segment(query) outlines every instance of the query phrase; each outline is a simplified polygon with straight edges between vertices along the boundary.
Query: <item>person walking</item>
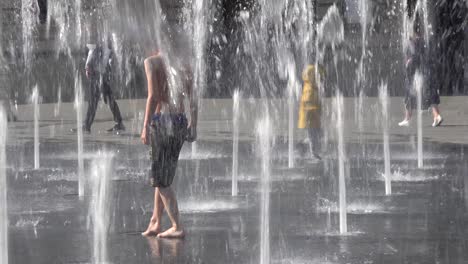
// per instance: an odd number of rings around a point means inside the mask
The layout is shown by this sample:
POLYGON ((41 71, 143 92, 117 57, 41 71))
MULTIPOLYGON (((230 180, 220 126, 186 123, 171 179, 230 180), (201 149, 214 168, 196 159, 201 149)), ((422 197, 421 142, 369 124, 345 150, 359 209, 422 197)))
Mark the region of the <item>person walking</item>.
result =
POLYGON ((141 234, 145 236, 156 236, 166 238, 183 238, 185 234, 180 222, 177 199, 171 185, 175 176, 179 154, 184 141, 193 142, 196 138, 197 114, 197 106, 193 90, 193 79, 190 67, 183 64, 171 65, 170 70, 166 62, 166 56, 158 52, 144 60, 148 89, 148 93, 143 130, 141 134, 142 143, 151 145, 151 167, 150 176, 151 186, 155 188, 153 213, 146 231, 141 234), (167 213, 172 227, 161 233, 161 220, 164 208, 167 213), (185 98, 189 100, 190 110, 190 119, 188 120, 185 114, 184 103, 185 98), (173 78, 178 78, 177 82, 168 82, 173 78))
MULTIPOLYGON (((104 101, 109 107, 112 113, 115 125, 106 131, 111 132, 117 132, 124 131, 125 127, 122 120, 121 112, 113 94, 111 85, 113 80, 112 69, 112 64, 115 56, 112 47, 112 43, 109 38, 101 43, 91 43, 87 44, 88 54, 85 66, 85 73, 89 82, 88 91, 88 107, 84 123, 82 128, 84 132, 91 133, 91 127, 94 121, 101 93, 104 101)), ((75 132, 76 128, 71 130, 75 132)))
POLYGON ((425 41, 423 37, 419 19, 417 18, 414 23, 415 24, 412 36, 410 37, 409 46, 407 52, 407 58, 405 66, 406 70, 406 78, 405 76, 406 89, 404 102, 405 108, 405 115, 403 120, 397 124, 402 127, 406 127, 410 125, 413 111, 417 108, 417 92, 413 81, 415 76, 418 71, 425 76, 428 81, 425 82, 423 91, 422 106, 422 110, 431 107, 432 109, 433 120, 432 127, 440 126, 443 121, 438 105, 440 104, 440 98, 437 86, 438 81, 434 77, 438 75, 435 71, 435 60, 426 56, 425 53, 426 48, 425 41))
POLYGON ((300 102, 298 122, 298 129, 307 129, 307 131, 311 153, 314 157, 320 160, 321 158, 319 154, 321 148, 320 144, 321 134, 321 107, 316 75, 316 65, 308 65, 302 75, 304 83, 300 102))

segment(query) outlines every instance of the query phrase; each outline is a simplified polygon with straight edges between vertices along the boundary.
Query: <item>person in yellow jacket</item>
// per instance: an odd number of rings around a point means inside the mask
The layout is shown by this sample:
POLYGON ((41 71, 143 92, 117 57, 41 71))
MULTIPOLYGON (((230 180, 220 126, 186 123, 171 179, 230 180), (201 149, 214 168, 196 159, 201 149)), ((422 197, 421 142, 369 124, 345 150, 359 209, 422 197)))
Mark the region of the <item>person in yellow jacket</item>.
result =
POLYGON ((312 153, 315 158, 322 159, 319 155, 320 149, 321 127, 321 108, 319 92, 316 77, 316 69, 315 65, 308 65, 302 75, 304 83, 300 102, 298 122, 298 129, 307 129, 310 147, 312 153))

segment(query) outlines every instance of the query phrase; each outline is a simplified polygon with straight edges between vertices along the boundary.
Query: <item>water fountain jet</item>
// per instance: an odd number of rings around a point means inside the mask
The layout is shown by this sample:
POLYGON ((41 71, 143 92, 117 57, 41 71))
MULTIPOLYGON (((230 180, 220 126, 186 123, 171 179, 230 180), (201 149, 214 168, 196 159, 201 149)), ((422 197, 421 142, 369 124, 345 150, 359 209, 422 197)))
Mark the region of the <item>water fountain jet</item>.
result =
POLYGON ((33 89, 32 97, 31 98, 33 103, 34 113, 34 169, 39 169, 40 167, 40 156, 39 144, 40 146, 39 137, 39 120, 40 116, 39 101, 39 95, 38 86, 36 85, 33 89))
MULTIPOLYGON (((294 86, 295 82, 293 81, 289 83, 288 96, 288 167, 293 169, 294 165, 294 122, 295 102, 294 104, 295 99, 294 90, 294 86)), ((292 78, 291 75, 290 78, 292 78)))
POLYGON ((381 119, 383 133, 384 153, 384 169, 385 187, 385 191, 386 195, 392 195, 391 182, 390 159, 389 133, 388 120, 388 91, 386 83, 382 83, 379 88, 379 97, 382 109, 382 121, 381 119))
MULTIPOLYGON (((193 17, 193 21, 192 40, 195 60, 194 63, 194 84, 198 89, 196 93, 198 97, 198 107, 199 115, 200 117, 203 109, 201 99, 204 96, 206 84, 206 45, 209 35, 209 29, 211 22, 211 0, 193 0, 191 6, 193 17)), ((196 141, 192 143, 192 156, 194 157, 197 153, 198 144, 196 141)))
POLYGON ((346 188, 345 165, 345 161, 346 157, 345 155, 343 118, 344 112, 344 107, 343 96, 338 90, 337 92, 335 100, 337 134, 338 140, 338 165, 339 187, 339 208, 340 230, 341 234, 347 234, 347 213, 346 188))
POLYGON ((84 103, 81 78, 77 70, 75 77, 75 108, 76 112, 77 140, 77 151, 78 173, 78 196, 83 198, 85 187, 84 171, 83 150, 83 128, 82 130, 83 124, 83 101, 84 103))
POLYGON ((260 264, 266 264, 270 263, 270 202, 271 180, 271 153, 273 138, 273 127, 269 116, 267 115, 257 123, 256 131, 260 157, 261 157, 261 196, 260 233, 260 264))
POLYGON ((93 234, 93 263, 109 263, 108 255, 107 248, 108 250, 108 245, 107 241, 111 215, 109 208, 109 204, 111 204, 112 193, 111 182, 114 155, 111 153, 107 153, 101 152, 93 161, 91 167, 91 201, 89 210, 90 218, 93 228, 92 232, 93 234))
POLYGON ((7 114, 1 105, 0 108, 0 264, 8 264, 8 218, 7 195, 6 154, 6 145, 8 129, 7 120, 7 114))
POLYGON ((417 110, 416 108, 417 116, 417 152, 418 168, 423 168, 423 141, 422 118, 422 94, 423 84, 424 80, 422 75, 420 72, 416 72, 415 76, 414 77, 413 86, 416 91, 417 95, 417 110))
POLYGON ((237 89, 233 95, 233 149, 232 172, 232 196, 237 196, 238 194, 238 159, 239 137, 239 117, 240 97, 240 93, 237 89))

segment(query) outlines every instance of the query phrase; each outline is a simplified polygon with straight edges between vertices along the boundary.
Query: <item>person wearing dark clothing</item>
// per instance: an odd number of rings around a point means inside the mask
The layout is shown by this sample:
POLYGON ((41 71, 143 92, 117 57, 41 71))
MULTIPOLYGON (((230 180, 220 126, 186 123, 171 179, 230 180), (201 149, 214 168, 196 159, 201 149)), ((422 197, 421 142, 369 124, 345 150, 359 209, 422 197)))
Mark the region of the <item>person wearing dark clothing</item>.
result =
POLYGON ((432 124, 433 127, 437 127, 442 123, 443 119, 440 113, 438 106, 440 102, 438 87, 437 83, 439 83, 435 75, 436 61, 428 56, 426 56, 426 48, 425 41, 421 33, 420 27, 415 27, 414 34, 410 38, 409 46, 407 51, 406 72, 406 76, 405 81, 406 91, 404 103, 405 105, 405 116, 404 120, 397 124, 400 126, 409 126, 413 111, 417 108, 416 88, 413 81, 418 71, 426 78, 423 89, 421 110, 432 107, 433 116, 434 120, 432 124))
POLYGON ((114 56, 110 42, 107 46, 105 45, 87 44, 88 54, 85 67, 86 75, 89 81, 88 96, 88 108, 83 126, 83 130, 89 133, 95 117, 99 100, 102 95, 104 103, 108 104, 113 116, 115 125, 106 131, 111 132, 116 132, 125 130, 122 120, 121 113, 112 91, 111 85, 113 76, 112 75, 112 61, 114 56))

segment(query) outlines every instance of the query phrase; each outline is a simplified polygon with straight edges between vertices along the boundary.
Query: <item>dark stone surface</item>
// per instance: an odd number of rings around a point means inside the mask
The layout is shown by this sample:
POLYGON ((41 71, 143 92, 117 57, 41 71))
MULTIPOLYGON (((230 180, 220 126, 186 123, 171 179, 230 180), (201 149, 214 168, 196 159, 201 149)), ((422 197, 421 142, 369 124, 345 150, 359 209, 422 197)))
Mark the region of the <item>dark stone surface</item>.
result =
MULTIPOLYGON (((383 167, 380 143, 374 144, 368 142, 365 146, 366 154, 360 154, 363 145, 348 144, 348 234, 339 236, 337 204, 337 161, 331 144, 321 163, 308 159, 305 145, 298 145, 296 153, 296 169, 287 169, 287 147, 279 143, 273 151, 270 228, 272 263, 463 263, 468 262, 467 239, 468 181, 466 175, 468 164, 464 155, 466 148, 451 144, 425 143, 425 169, 416 169, 416 160, 411 147, 392 143, 393 196, 384 196, 383 167)), ((182 152, 175 183, 183 225, 188 233, 184 240, 173 240, 141 237, 139 233, 144 230, 151 214, 152 190, 147 183, 146 173, 148 168, 147 150, 145 146, 123 143, 85 143, 85 172, 89 176, 90 163, 98 150, 103 149, 116 153, 111 184, 113 195, 107 207, 111 215, 108 240, 109 263, 259 263, 259 249, 259 179, 260 171, 258 157, 254 154, 252 142, 241 143, 239 197, 231 197, 231 142, 201 141, 198 146, 200 154, 192 159, 190 145, 186 145, 182 152)), ((89 223, 89 186, 84 200, 77 198, 76 163, 76 146, 74 142, 48 139, 41 142, 41 169, 33 170, 32 141, 9 146, 7 153, 9 157, 8 182, 10 263, 88 263, 92 261, 92 227, 89 223)), ((168 218, 163 217, 164 227, 168 227, 168 218)))

